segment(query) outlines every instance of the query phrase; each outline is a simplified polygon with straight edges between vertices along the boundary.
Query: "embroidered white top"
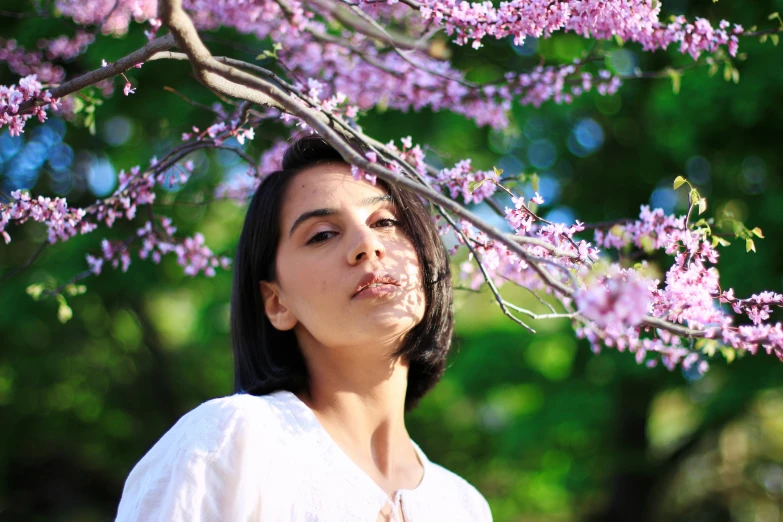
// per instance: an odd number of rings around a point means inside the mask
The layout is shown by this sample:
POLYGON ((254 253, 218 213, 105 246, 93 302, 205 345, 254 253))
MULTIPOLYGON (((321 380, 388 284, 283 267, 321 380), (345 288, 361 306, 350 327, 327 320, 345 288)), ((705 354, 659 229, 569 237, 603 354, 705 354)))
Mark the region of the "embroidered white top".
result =
POLYGON ((430 461, 416 443, 412 441, 424 469, 423 479, 415 489, 398 489, 393 500, 344 452, 319 422, 310 408, 290 391, 279 391, 263 396, 237 394, 207 401, 186 414, 160 439, 134 467, 127 478, 115 522, 227 522, 232 521, 273 522, 376 522, 381 512, 391 512, 391 520, 410 522, 444 521, 457 522, 491 522, 492 516, 487 501, 473 486, 457 475, 430 461))

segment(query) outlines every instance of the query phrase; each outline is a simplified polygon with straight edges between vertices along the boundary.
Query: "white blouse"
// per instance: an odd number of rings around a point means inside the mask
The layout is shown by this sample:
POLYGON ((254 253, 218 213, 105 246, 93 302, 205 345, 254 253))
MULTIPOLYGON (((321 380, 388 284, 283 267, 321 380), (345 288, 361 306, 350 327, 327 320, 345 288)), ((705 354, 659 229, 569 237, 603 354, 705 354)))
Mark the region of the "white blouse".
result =
POLYGON ((126 481, 115 522, 231 522, 235 521, 270 522, 375 522, 381 513, 390 513, 391 520, 410 522, 491 522, 492 518, 488 503, 476 489, 461 477, 430 461, 416 443, 412 441, 424 469, 423 479, 415 489, 399 489, 392 499, 341 449, 319 422, 310 408, 290 391, 279 391, 263 396, 237 394, 207 401, 186 414, 153 446, 131 471, 126 481))

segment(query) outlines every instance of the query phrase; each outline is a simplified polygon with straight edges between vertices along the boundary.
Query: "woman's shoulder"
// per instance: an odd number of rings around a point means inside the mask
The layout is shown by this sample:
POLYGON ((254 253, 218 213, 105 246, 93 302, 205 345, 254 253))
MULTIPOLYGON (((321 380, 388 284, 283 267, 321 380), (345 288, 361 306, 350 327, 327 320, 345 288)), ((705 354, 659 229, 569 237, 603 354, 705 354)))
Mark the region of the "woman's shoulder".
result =
POLYGON ((168 451, 173 449, 184 450, 192 455, 208 459, 215 458, 225 451, 229 444, 235 443, 237 439, 262 441, 274 439, 277 432, 282 431, 286 420, 285 415, 276 414, 274 396, 256 396, 240 393, 206 401, 187 412, 163 435, 156 444, 159 449, 168 451))
POLYGON ((187 412, 153 445, 131 470, 125 483, 117 517, 117 521, 186 520, 196 519, 221 520, 217 512, 248 509, 257 500, 236 492, 229 494, 242 477, 243 491, 258 491, 271 474, 272 464, 278 459, 284 436, 291 421, 280 394, 265 396, 236 394, 206 401, 187 412))

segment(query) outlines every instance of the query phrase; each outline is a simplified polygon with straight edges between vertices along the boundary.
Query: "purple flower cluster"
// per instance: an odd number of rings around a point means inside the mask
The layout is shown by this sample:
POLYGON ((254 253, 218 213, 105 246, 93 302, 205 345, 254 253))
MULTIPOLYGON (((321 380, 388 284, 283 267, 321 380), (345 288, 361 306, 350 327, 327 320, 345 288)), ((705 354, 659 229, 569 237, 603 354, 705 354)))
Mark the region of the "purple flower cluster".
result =
POLYGON ((590 91, 595 86, 598 93, 605 96, 615 94, 621 85, 621 79, 606 70, 600 70, 597 79, 591 72, 581 71, 582 64, 576 59, 573 64, 564 66, 536 67, 531 73, 524 73, 516 76, 511 73, 507 74, 512 94, 517 97, 522 105, 531 104, 536 107, 547 101, 552 100, 559 104, 572 102, 574 98, 590 91))
POLYGON ((289 145, 287 142, 280 140, 275 142, 273 146, 262 154, 258 164, 258 168, 250 167, 245 173, 235 176, 230 179, 223 182, 215 189, 215 198, 221 198, 232 199, 243 205, 253 194, 265 175, 281 169, 283 156, 289 145))
POLYGON ((53 39, 42 39, 38 41, 38 46, 45 54, 47 60, 54 60, 58 59, 66 61, 71 60, 85 52, 88 46, 92 44, 95 40, 94 34, 79 29, 73 37, 69 37, 62 35, 53 39))
MULTIPOLYGON (((543 200, 537 193, 534 198, 512 197, 513 208, 505 208, 505 219, 526 256, 521 256, 461 219, 455 231, 435 217, 439 231, 457 235, 453 254, 466 243, 498 287, 507 280, 535 292, 546 292, 561 304, 579 337, 587 338, 596 352, 604 345, 634 353, 639 363, 706 370, 707 363, 687 336, 694 335, 754 354, 761 347, 783 359, 783 329, 768 323, 772 307, 783 307, 782 295, 764 291, 745 299, 734 298, 733 290, 721 291, 716 265, 719 257, 706 232, 689 225, 684 216, 674 217, 642 206, 639 219, 596 231, 593 244, 576 236, 586 229, 578 220, 573 226, 548 222, 534 213, 543 200), (663 282, 646 278, 644 264, 631 268, 600 264, 600 249, 630 247, 674 255, 663 282), (746 316, 752 324, 738 326, 720 303, 729 304, 736 316, 746 316)), ((239 2, 184 0, 184 6, 201 32, 224 27, 275 42, 275 52, 266 55, 277 60, 303 101, 346 124, 370 108, 447 110, 498 129, 508 125, 511 103, 538 106, 545 102, 566 103, 591 90, 607 96, 618 90, 621 78, 582 62, 504 74, 495 83, 479 85, 466 81, 464 73, 420 46, 401 50, 338 19, 328 3, 303 4, 300 0, 239 2)), ((646 0, 511 0, 498 3, 449 0, 424 0, 419 12, 394 0, 360 5, 364 13, 414 34, 443 27, 458 43, 480 48, 483 37, 512 38, 520 45, 527 36, 544 37, 561 30, 592 38, 632 41, 651 51, 674 45, 694 58, 725 46, 733 57, 742 28, 722 20, 716 29, 704 18, 691 23, 681 16, 662 24, 659 3, 646 0)), ((119 173, 120 185, 114 194, 84 209, 69 209, 64 199, 33 198, 15 191, 10 205, 0 205, 0 233, 8 243, 7 225, 32 219, 47 225, 51 243, 91 231, 102 223, 111 228, 117 219, 135 220, 138 206, 155 202, 155 186, 187 183, 193 168, 192 163, 177 164, 173 154, 143 170, 139 166, 119 173)), ((12 41, 0 41, 0 59, 22 78, 18 86, 0 87, 0 126, 7 125, 12 136, 21 133, 27 118, 46 119, 45 106, 59 107, 39 81, 59 84, 64 78, 63 68, 50 62, 73 59, 95 39, 83 30, 74 37, 40 41, 38 52, 27 51, 12 41), (37 101, 30 113, 18 114, 22 103, 37 101)), ((153 215, 126 241, 102 240, 100 254, 86 256, 91 272, 98 275, 106 264, 127 271, 134 247, 140 258, 159 263, 164 254, 174 254, 187 275, 214 275, 216 267, 228 268, 230 259, 213 254, 200 234, 178 239, 170 218, 153 215)), ((498 171, 475 170, 468 158, 436 171, 425 164, 423 148, 406 136, 399 149, 393 142, 386 145, 431 186, 466 204, 478 204, 493 196, 499 187, 498 171)), ((81 25, 98 24, 104 34, 124 34, 132 20, 150 23, 149 40, 160 30, 156 0, 55 0, 57 10, 81 25)), ((232 119, 217 106, 218 120, 205 129, 182 134, 181 152, 235 138, 241 146, 256 135, 245 119, 232 119)), ((216 195, 245 200, 257 187, 262 175, 278 169, 287 144, 281 140, 261 156, 260 165, 218 187, 216 195)), ((263 117, 280 119, 287 125, 307 130, 306 123, 277 109, 268 109, 263 117)), ((461 275, 476 289, 485 278, 468 262, 461 264, 461 275)), ((353 167, 354 177, 376 183, 376 176, 353 167)), ((389 169, 402 174, 403 165, 391 161, 389 169)), ((125 77, 124 95, 136 92, 125 77)), ((374 151, 368 153, 369 162, 381 161, 374 151)), ((104 81, 104 94, 110 92, 111 81, 104 81)))
POLYGON ((82 234, 92 231, 96 225, 84 220, 86 214, 85 210, 69 208, 66 199, 57 197, 53 199, 41 196, 34 199, 18 190, 11 192, 12 202, 7 205, 0 205, 0 232, 6 244, 10 243, 11 238, 5 228, 12 220, 20 224, 30 220, 47 224, 49 243, 54 244, 59 240, 65 241, 78 234, 82 234))
POLYGON ((719 281, 717 269, 713 267, 705 267, 705 259, 701 256, 694 256, 688 264, 688 254, 681 252, 675 255, 675 263, 667 270, 664 288, 654 290, 653 315, 674 322, 688 325, 689 327, 701 329, 709 325, 722 325, 726 318, 717 306, 715 299, 719 291, 719 281))
MULTIPOLYGON (((475 86, 465 81, 464 73, 452 67, 448 61, 433 58, 421 51, 406 51, 404 55, 388 49, 379 49, 374 40, 358 32, 344 32, 337 42, 323 22, 316 20, 316 14, 327 21, 332 19, 332 13, 304 9, 300 2, 288 2, 290 12, 284 13, 277 1, 269 0, 247 3, 217 2, 213 0, 191 0, 183 3, 199 29, 208 30, 223 26, 264 39, 270 37, 281 46, 276 55, 300 90, 318 101, 316 108, 338 113, 353 118, 361 111, 381 105, 404 111, 430 108, 435 111, 446 109, 467 116, 478 124, 501 128, 508 124, 508 114, 513 100, 537 106, 550 99, 558 103, 568 103, 595 85, 600 94, 613 94, 621 84, 619 78, 607 76, 593 80, 592 74, 581 70, 582 65, 539 67, 528 73, 510 73, 498 84, 475 86)), ((154 29, 160 26, 155 15, 154 2, 134 0, 92 0, 88 1, 58 0, 57 8, 80 24, 103 23, 102 32, 122 34, 132 19, 151 22, 154 29)), ((388 9, 368 6, 367 10, 376 16, 387 14, 388 9)), ((393 9, 393 17, 402 19, 406 8, 393 9)), ((126 83, 125 95, 134 92, 126 83)), ((416 18, 413 10, 407 16, 416 18)))
POLYGON ((181 141, 197 140, 195 141, 203 140, 207 138, 213 140, 216 145, 222 145, 225 140, 234 137, 240 145, 244 145, 246 140, 253 140, 255 136, 255 132, 253 128, 245 128, 240 120, 236 119, 232 119, 228 121, 218 121, 208 127, 203 131, 200 131, 198 127, 192 126, 192 132, 186 133, 182 133, 181 141))
POLYGON ((55 7, 64 16, 70 17, 78 24, 83 26, 100 25, 101 33, 121 35, 126 33, 131 20, 142 22, 155 17, 157 13, 157 0, 56 0, 55 7))
POLYGON ((633 269, 622 269, 617 265, 611 265, 608 272, 592 279, 584 288, 577 291, 574 296, 574 301, 580 313, 608 334, 615 336, 622 335, 630 328, 636 327, 650 310, 650 299, 649 290, 650 282, 644 279, 633 269))
MULTIPOLYGON (((528 255, 547 264, 542 265, 556 281, 572 289, 570 296, 555 291, 530 264, 465 221, 459 223, 461 235, 455 232, 458 243, 450 252, 454 255, 467 237, 485 269, 499 287, 507 280, 528 289, 552 294, 571 315, 577 335, 589 340, 594 351, 599 352, 602 345, 633 352, 638 362, 653 366, 660 362, 670 369, 680 366, 686 369, 693 367, 699 372, 707 371, 708 364, 700 353, 685 345, 683 337, 645 323, 645 317, 682 325, 735 349, 756 353, 759 346, 783 360, 783 337, 780 324, 767 325, 772 306, 783 307, 783 296, 772 292, 763 292, 741 300, 735 298, 732 290, 721 293, 717 269, 707 265, 718 263, 718 253, 705 238, 703 232, 686 226, 684 216, 676 217, 642 206, 640 219, 595 232, 595 245, 575 237, 585 227, 579 222, 569 227, 541 220, 525 203, 524 198, 514 196, 514 209, 505 208, 507 222, 517 235, 538 240, 524 245, 528 255), (645 277, 646 263, 637 268, 622 268, 615 263, 597 273, 590 267, 600 258, 597 246, 622 249, 631 244, 646 251, 661 250, 674 256, 675 262, 667 271, 664 283, 645 277), (734 318, 720 309, 719 302, 731 303, 735 313, 748 315, 754 325, 733 326, 734 318), (657 354, 660 359, 647 359, 650 354, 657 354)), ((462 279, 473 289, 478 289, 485 279, 468 261, 460 266, 462 279)), ((438 223, 441 234, 448 233, 449 227, 438 223)), ((538 194, 534 201, 542 204, 538 194)))
POLYGON ((52 98, 49 91, 42 92, 42 86, 35 74, 23 78, 19 81, 19 85, 0 86, 0 128, 7 125, 11 136, 19 136, 23 131, 26 121, 35 115, 41 123, 47 119, 46 105, 35 105, 31 111, 21 114, 17 114, 22 103, 37 100, 44 102, 51 109, 57 109, 59 105, 59 100, 52 98))
POLYGON ((505 216, 507 221, 518 235, 525 235, 530 232, 536 216, 531 212, 525 204, 524 198, 520 196, 521 197, 512 197, 512 202, 516 205, 514 209, 505 208, 505 216))
POLYGON ((175 246, 175 252, 177 256, 177 263, 184 268, 185 275, 195 276, 202 270, 207 277, 213 277, 215 274, 215 268, 219 266, 225 269, 229 268, 231 262, 229 258, 216 256, 204 243, 204 236, 197 232, 193 237, 187 237, 175 246))
POLYGON ((96 275, 100 274, 105 263, 109 263, 114 269, 121 267, 123 273, 127 271, 131 263, 131 248, 137 240, 141 238, 141 245, 137 246, 139 257, 145 260, 149 258, 156 264, 160 263, 163 255, 170 253, 176 254, 178 264, 184 268, 184 273, 190 276, 195 276, 202 272, 208 277, 213 277, 216 273, 215 268, 220 267, 227 269, 231 266, 231 260, 223 256, 216 256, 204 243, 204 237, 199 232, 193 236, 180 239, 173 236, 176 230, 169 217, 161 217, 157 225, 153 225, 153 221, 147 221, 144 226, 137 230, 136 236, 124 241, 111 241, 107 239, 102 240, 100 255, 94 256, 87 253, 86 258, 90 271, 96 275))
POLYGON ((463 45, 470 42, 475 49, 480 48, 482 39, 486 36, 501 38, 513 36, 515 44, 521 45, 527 37, 547 37, 559 30, 573 32, 589 38, 610 39, 617 37, 642 44, 645 50, 666 49, 670 44, 680 43, 680 52, 688 53, 696 60, 702 52, 712 52, 725 44, 733 57, 737 53, 738 36, 744 29, 736 24, 730 32, 728 22, 724 20, 714 29, 707 19, 697 18, 691 24, 681 15, 666 25, 659 21, 660 3, 647 0, 567 0, 563 1, 539 0, 515 0, 501 2, 497 8, 489 1, 471 3, 459 0, 424 0, 420 12, 423 18, 445 28, 447 33, 456 35, 456 44, 463 45))
POLYGON ((62 66, 50 63, 55 60, 70 60, 83 53, 94 40, 94 35, 80 30, 71 38, 63 36, 50 40, 41 39, 38 43, 39 51, 29 51, 12 39, 8 40, 0 39, 0 62, 5 62, 11 71, 20 76, 36 75, 39 80, 44 83, 60 83, 66 75, 62 66))
POLYGON ((480 171, 472 168, 470 159, 465 159, 455 164, 453 168, 445 168, 440 170, 436 178, 432 179, 432 183, 447 189, 454 200, 460 195, 467 204, 482 202, 485 198, 494 194, 497 189, 497 185, 489 180, 498 180, 494 171, 480 171), (478 188, 472 189, 472 185, 481 183, 478 188))
POLYGON ((768 319, 771 311, 771 306, 783 307, 783 295, 768 291, 762 292, 759 294, 753 294, 750 298, 744 299, 738 299, 734 297, 734 289, 729 289, 721 294, 720 299, 720 303, 729 303, 736 314, 746 314, 756 326, 761 325, 762 322, 768 319))

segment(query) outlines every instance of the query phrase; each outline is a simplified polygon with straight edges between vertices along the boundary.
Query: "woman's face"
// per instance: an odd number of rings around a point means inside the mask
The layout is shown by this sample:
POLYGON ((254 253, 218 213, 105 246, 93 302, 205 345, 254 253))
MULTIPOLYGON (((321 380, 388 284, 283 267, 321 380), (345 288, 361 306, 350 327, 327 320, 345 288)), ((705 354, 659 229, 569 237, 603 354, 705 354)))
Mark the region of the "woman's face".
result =
POLYGON ((405 235, 398 220, 400 209, 393 208, 391 199, 382 187, 352 177, 349 166, 341 163, 330 163, 311 167, 300 172, 290 182, 282 204, 281 234, 276 257, 277 281, 260 283, 267 315, 275 327, 281 330, 293 329, 301 346, 322 345, 331 348, 360 350, 369 346, 389 346, 389 353, 398 347, 399 338, 421 321, 425 310, 425 301, 418 258, 412 240, 405 235), (356 293, 358 289, 370 274, 386 276, 397 282, 356 293))

